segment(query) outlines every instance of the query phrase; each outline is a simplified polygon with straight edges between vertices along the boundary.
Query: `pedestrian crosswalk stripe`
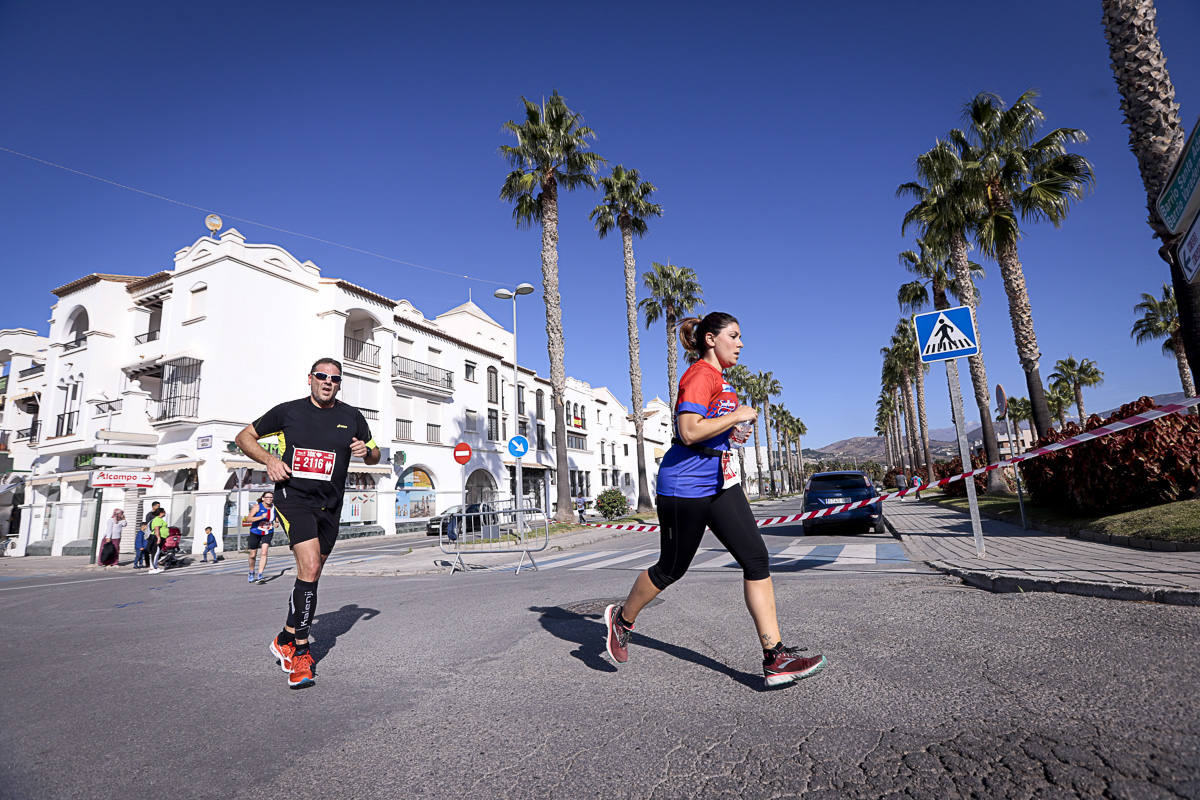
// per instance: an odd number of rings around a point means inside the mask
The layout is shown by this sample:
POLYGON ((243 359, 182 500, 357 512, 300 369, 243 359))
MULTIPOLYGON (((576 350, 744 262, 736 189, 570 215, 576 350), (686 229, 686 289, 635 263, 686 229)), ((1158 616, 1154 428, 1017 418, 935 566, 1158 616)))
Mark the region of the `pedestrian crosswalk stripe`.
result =
POLYGON ((736 564, 736 560, 725 550, 713 550, 706 553, 714 553, 716 554, 702 559, 698 557, 693 559, 690 569, 701 569, 714 568, 736 564))
MULTIPOLYGON (((847 566, 909 563, 902 547, 896 543, 876 544, 822 545, 791 545, 770 554, 772 570, 784 572, 800 570, 830 564, 847 566)), ((659 549, 643 549, 622 551, 605 550, 580 553, 537 562, 538 570, 543 571, 564 567, 574 571, 585 571, 609 568, 624 569, 642 569, 656 562, 659 549)), ((693 571, 711 571, 740 568, 733 557, 722 549, 705 549, 699 551, 689 569, 693 571)), ((517 564, 509 563, 492 571, 512 572, 517 564)))
POLYGON ((611 558, 598 562, 592 562, 582 566, 573 567, 570 569, 577 570, 583 569, 586 570, 603 568, 623 562, 645 557, 658 552, 657 548, 649 549, 622 553, 611 558))

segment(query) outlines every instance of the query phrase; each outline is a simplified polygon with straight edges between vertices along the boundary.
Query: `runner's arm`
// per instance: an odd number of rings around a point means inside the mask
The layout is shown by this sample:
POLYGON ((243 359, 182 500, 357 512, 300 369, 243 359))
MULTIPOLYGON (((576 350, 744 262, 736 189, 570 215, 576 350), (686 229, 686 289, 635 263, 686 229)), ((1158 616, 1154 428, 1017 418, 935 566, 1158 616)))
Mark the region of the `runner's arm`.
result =
POLYGON ((253 424, 249 424, 235 437, 235 442, 245 455, 253 460, 266 466, 267 475, 273 481, 279 482, 287 479, 290 475, 290 470, 284 462, 261 447, 258 442, 259 436, 253 424))
POLYGON ((714 437, 743 422, 756 422, 758 411, 751 406, 739 406, 735 411, 719 417, 706 418, 695 412, 683 411, 677 415, 677 425, 680 439, 688 446, 714 437))

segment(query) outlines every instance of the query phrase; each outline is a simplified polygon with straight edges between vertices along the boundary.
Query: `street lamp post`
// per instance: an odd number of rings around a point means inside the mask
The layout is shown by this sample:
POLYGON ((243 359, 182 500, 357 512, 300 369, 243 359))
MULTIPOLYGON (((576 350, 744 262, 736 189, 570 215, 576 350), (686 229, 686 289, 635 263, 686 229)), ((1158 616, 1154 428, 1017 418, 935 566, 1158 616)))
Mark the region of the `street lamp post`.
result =
MULTIPOLYGON (((535 289, 530 283, 521 283, 512 290, 502 289, 495 290, 494 296, 499 299, 506 300, 511 299, 513 312, 513 402, 514 435, 519 434, 519 423, 520 419, 518 391, 517 328, 517 313, 516 300, 517 296, 531 294, 535 289)), ((515 477, 514 506, 518 535, 523 535, 523 521, 521 513, 523 490, 523 481, 522 458, 516 458, 515 477)))

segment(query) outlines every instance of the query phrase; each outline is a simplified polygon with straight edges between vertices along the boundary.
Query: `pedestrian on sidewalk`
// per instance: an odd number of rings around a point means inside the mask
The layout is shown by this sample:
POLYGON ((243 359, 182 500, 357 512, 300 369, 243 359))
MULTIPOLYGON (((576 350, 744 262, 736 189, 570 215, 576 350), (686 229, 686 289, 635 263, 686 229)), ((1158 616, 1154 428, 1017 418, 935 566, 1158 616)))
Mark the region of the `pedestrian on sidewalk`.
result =
POLYGON ((159 505, 156 501, 153 505, 157 508, 150 522, 150 536, 148 540, 148 551, 150 559, 150 567, 147 572, 154 575, 163 571, 158 565, 163 546, 169 534, 169 529, 166 518, 166 510, 159 505))
POLYGON ((826 664, 825 656, 801 657, 798 648, 784 646, 780 635, 767 550, 737 475, 728 467, 730 435, 740 423, 757 423, 757 409, 739 405, 736 392, 724 378, 722 370, 737 364, 743 345, 738 321, 729 314, 714 312, 685 320, 679 325, 679 341, 698 359, 680 378, 673 441, 658 473, 656 494, 661 550, 658 562, 638 576, 624 603, 605 608, 606 649, 615 663, 627 662, 628 645, 638 614, 653 598, 685 574, 697 550, 706 528, 710 528, 743 569, 745 600, 762 646, 764 678, 767 687, 781 686, 818 673, 826 664))
POLYGON ((137 532, 135 536, 135 554, 134 569, 148 567, 147 548, 147 524, 144 522, 139 523, 137 532))
POLYGON ((118 507, 106 522, 105 533, 100 548, 98 561, 103 567, 118 566, 122 533, 126 525, 124 511, 118 507))
POLYGON ((217 541, 210 525, 205 528, 206 538, 205 548, 203 552, 202 562, 207 563, 209 553, 213 554, 213 563, 216 563, 218 559, 216 551, 217 545, 217 541))

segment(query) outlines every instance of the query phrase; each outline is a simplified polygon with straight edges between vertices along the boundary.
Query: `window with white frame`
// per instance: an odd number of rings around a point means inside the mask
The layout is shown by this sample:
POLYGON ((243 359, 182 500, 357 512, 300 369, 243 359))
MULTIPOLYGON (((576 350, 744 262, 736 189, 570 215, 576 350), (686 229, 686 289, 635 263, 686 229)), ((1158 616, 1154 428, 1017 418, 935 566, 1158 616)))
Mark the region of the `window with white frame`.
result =
POLYGON ((476 433, 478 430, 478 413, 474 410, 467 409, 465 412, 465 420, 464 431, 468 433, 476 433))
POLYGON ((473 383, 477 382, 476 373, 476 364, 470 361, 466 361, 464 367, 464 379, 469 382, 473 383))
POLYGON ((188 308, 188 318, 191 319, 205 315, 206 309, 207 286, 204 282, 200 282, 191 287, 188 308))

